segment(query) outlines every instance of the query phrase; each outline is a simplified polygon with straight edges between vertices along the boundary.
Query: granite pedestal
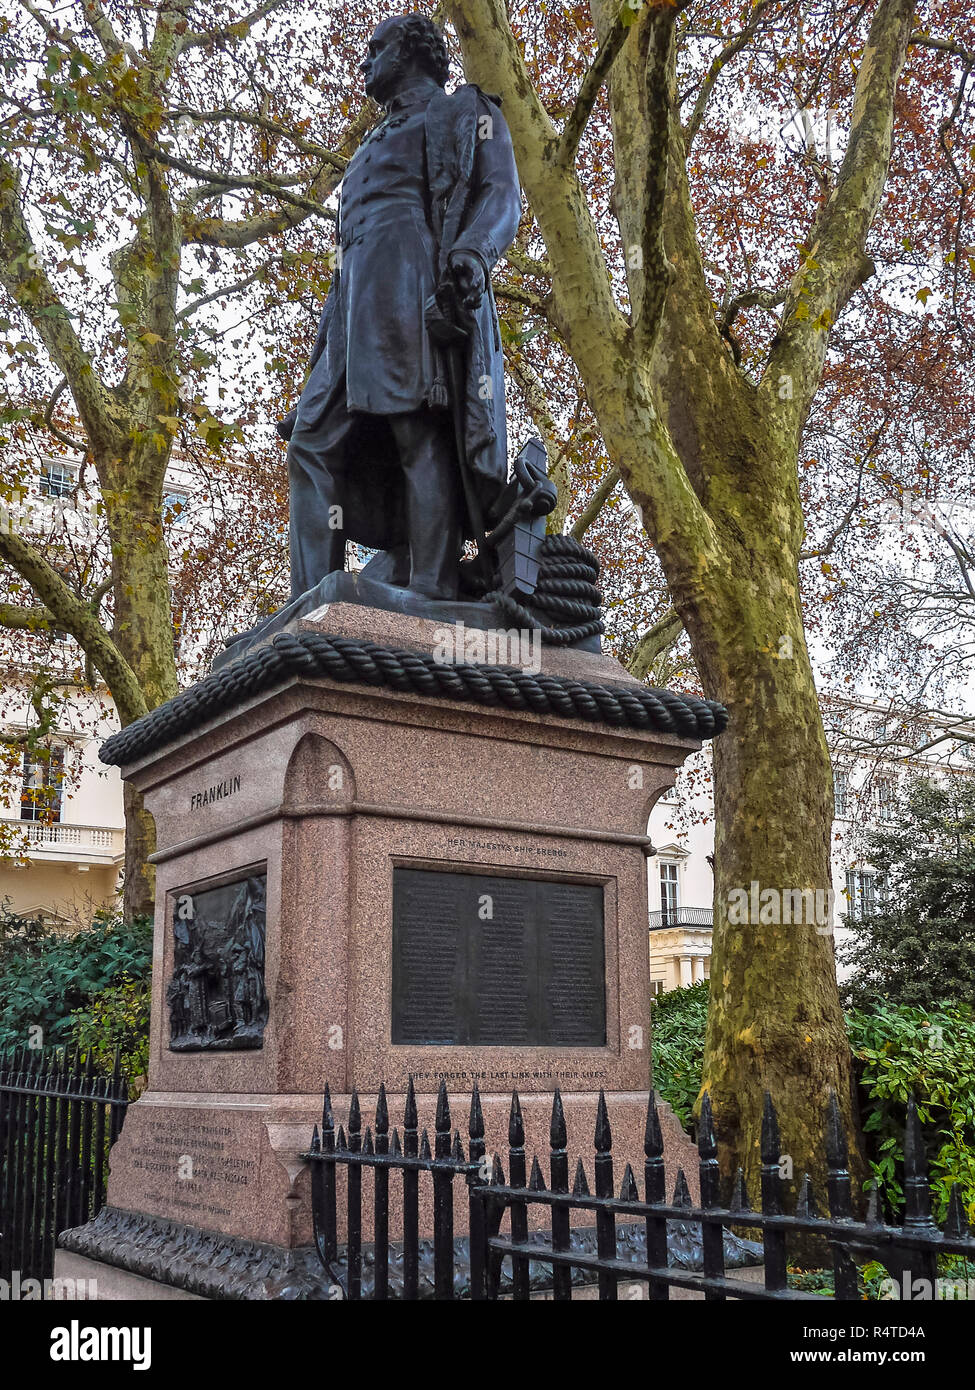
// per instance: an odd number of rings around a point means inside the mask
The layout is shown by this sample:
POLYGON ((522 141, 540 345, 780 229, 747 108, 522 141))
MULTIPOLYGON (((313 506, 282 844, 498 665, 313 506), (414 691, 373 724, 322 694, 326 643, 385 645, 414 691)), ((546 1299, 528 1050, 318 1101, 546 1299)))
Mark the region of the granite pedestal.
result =
MULTIPOLYGON (((563 1092, 571 1157, 591 1158, 596 1096, 606 1091, 616 1159, 640 1170, 650 1071, 647 871, 649 810, 698 741, 671 734, 438 698, 383 686, 346 684, 296 672, 121 767, 123 776, 142 792, 157 827, 157 894, 149 1085, 129 1111, 112 1155, 106 1212, 61 1242, 78 1254, 214 1295, 220 1278, 200 1272, 223 1261, 231 1284, 248 1265, 281 1274, 277 1287, 311 1287, 309 1175, 303 1159, 329 1082, 337 1121, 346 1122, 351 1090, 359 1090, 366 1124, 381 1081, 389 1095, 391 1124, 400 1124, 407 1081, 413 1077, 421 1120, 432 1134, 438 1081, 445 1076, 463 1138, 472 1081, 480 1085, 488 1150, 504 1153, 511 1090, 520 1093, 529 1152, 546 1159, 553 1088, 563 1092), (603 978, 597 982, 605 1035, 582 1045, 513 1045, 395 1041, 392 1025, 394 884, 400 871, 487 875, 493 879, 586 887, 601 911, 603 978), (266 877, 266 1021, 258 1046, 174 1051, 169 985, 177 962, 179 903, 220 887, 266 877)), ((340 603, 296 621, 291 628, 431 653, 440 639, 435 622, 340 603)), ((640 689, 609 656, 544 648, 542 674, 640 689)), ((665 1106, 663 1120, 670 1181, 681 1163, 694 1183, 694 1150, 665 1106)), ((423 1207, 421 1225, 430 1234, 431 1212, 423 1207)))

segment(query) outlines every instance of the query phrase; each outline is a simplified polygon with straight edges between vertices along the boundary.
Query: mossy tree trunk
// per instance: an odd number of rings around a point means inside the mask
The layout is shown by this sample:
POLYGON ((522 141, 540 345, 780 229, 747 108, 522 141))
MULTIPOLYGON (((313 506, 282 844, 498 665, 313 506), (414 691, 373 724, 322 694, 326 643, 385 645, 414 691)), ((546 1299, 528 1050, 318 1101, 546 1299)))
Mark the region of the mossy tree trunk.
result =
POLYGON ((599 51, 561 130, 551 121, 533 85, 501 0, 447 0, 471 80, 502 95, 528 199, 546 245, 552 288, 542 307, 576 363, 606 445, 659 557, 706 693, 729 705, 730 726, 715 746, 716 834, 712 983, 704 1078, 714 1106, 723 1174, 728 1180, 741 1164, 755 1193, 763 1091, 773 1092, 794 1177, 822 1171, 824 1118, 830 1089, 839 1097, 856 1165, 858 1150, 849 1051, 837 989, 831 937, 814 920, 797 925, 731 920, 729 896, 756 883, 776 892, 831 889, 829 841, 833 807, 830 763, 803 629, 798 570, 804 525, 796 473, 802 429, 821 377, 830 325, 872 268, 863 249, 886 179, 891 146, 895 90, 912 25, 913 0, 879 0, 857 77, 847 150, 833 189, 810 223, 806 252, 783 298, 781 326, 760 381, 742 373, 719 330, 704 271, 686 174, 691 131, 681 129, 675 87, 675 20, 684 5, 619 6, 616 0, 592 0, 599 51), (603 247, 575 164, 579 142, 602 84, 608 84, 615 160, 614 200, 628 280, 629 312, 617 307, 603 247))

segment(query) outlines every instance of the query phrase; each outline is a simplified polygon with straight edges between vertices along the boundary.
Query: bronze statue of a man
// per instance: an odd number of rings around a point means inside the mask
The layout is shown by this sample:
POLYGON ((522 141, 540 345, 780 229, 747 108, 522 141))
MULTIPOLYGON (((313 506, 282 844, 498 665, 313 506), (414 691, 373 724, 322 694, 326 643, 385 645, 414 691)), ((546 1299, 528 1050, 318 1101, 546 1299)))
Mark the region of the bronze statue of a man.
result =
POLYGON ((454 599, 464 538, 476 535, 476 516, 488 513, 505 485, 507 466, 501 339, 490 284, 491 270, 514 237, 521 214, 520 190, 509 133, 497 102, 468 84, 447 95, 448 54, 439 29, 425 16, 408 15, 387 19, 375 30, 362 66, 366 92, 385 107, 386 116, 364 140, 348 165, 340 190, 337 265, 299 404, 279 428, 289 443, 290 543, 293 598, 316 586, 326 574, 343 569, 346 539, 386 553, 370 565, 371 574, 431 599, 454 599), (460 349, 448 347, 432 328, 439 316, 463 328, 460 349))

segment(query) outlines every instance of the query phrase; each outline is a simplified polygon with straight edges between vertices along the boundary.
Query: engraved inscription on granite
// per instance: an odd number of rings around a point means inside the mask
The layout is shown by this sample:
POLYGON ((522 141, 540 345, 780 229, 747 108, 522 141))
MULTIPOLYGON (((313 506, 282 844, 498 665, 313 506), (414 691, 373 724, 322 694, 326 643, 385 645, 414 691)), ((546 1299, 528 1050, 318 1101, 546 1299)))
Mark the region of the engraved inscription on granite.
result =
POLYGON ((419 870, 394 868, 393 915, 392 1044, 604 1046, 606 1025, 603 889, 598 886, 501 876, 419 870))
POLYGON ((130 1147, 129 1168, 139 1176, 141 1194, 177 1220, 206 1224, 205 1218, 228 1218, 243 1204, 257 1177, 257 1160, 240 1152, 240 1134, 231 1126, 199 1112, 190 1112, 177 1118, 146 1119, 130 1147))
POLYGON ((170 1051, 211 1051, 261 1048, 269 1009, 264 982, 266 913, 266 874, 260 873, 212 889, 173 894, 174 971, 165 993, 170 1009, 170 1051))

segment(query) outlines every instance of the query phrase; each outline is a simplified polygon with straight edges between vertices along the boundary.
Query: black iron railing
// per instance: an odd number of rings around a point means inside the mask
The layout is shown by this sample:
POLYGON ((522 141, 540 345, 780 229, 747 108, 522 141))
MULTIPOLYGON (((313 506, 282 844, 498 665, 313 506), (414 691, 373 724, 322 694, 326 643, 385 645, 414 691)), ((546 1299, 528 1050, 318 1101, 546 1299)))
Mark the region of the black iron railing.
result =
POLYGON ((310 1151, 315 1239, 320 1259, 346 1298, 362 1299, 364 1256, 371 1275, 371 1299, 391 1298, 390 1259, 403 1274, 395 1293, 408 1300, 420 1297, 419 1269, 426 1252, 419 1236, 419 1182, 427 1174, 433 1188, 433 1298, 451 1299, 457 1291, 455 1260, 470 1261, 460 1285, 472 1299, 529 1298, 534 1287, 546 1287, 557 1300, 569 1300, 580 1283, 596 1284, 600 1300, 616 1300, 619 1283, 644 1286, 651 1301, 668 1300, 673 1287, 696 1291, 712 1302, 726 1299, 820 1301, 823 1295, 787 1287, 787 1241, 817 1236, 830 1252, 836 1300, 861 1299, 857 1267, 872 1259, 881 1263, 901 1290, 928 1288, 927 1297, 936 1297, 939 1256, 956 1255, 975 1261, 975 1241, 967 1229, 960 1187, 953 1186, 943 1229, 933 1221, 921 1130, 913 1100, 908 1106, 904 1167, 905 1216, 899 1227, 881 1221, 876 1187, 871 1190, 864 1220, 857 1219, 844 1129, 835 1095, 830 1096, 825 1129, 826 1188, 830 1215, 818 1214, 809 1177, 803 1177, 793 1213, 785 1212, 779 1128, 773 1102, 766 1096, 761 1139, 761 1206, 753 1210, 740 1171, 729 1206, 721 1205, 716 1144, 709 1097, 703 1099, 698 1134, 700 1204, 693 1204, 683 1171, 678 1172, 673 1200, 666 1202, 662 1134, 652 1094, 648 1105, 642 1199, 632 1167, 626 1163, 617 1195, 609 1114, 602 1092, 597 1103, 592 1192, 581 1157, 576 1163, 572 1185, 561 1096, 555 1091, 551 1119, 548 1183, 536 1155, 528 1167, 519 1097, 511 1093, 507 1182, 498 1155, 486 1162, 483 1117, 476 1083, 471 1097, 466 1158, 458 1131, 452 1131, 447 1087, 439 1087, 433 1153, 425 1131, 419 1136, 412 1080, 407 1093, 402 1144, 397 1129, 390 1131, 386 1090, 379 1089, 375 1130, 362 1131, 359 1099, 352 1094, 348 1137, 340 1124, 337 1134, 327 1087, 321 1135, 316 1125, 310 1151), (725 1233, 734 1229, 758 1233, 764 1258, 761 1284, 731 1277, 726 1268, 725 1233), (668 1261, 669 1230, 695 1227, 701 1250, 700 1269, 677 1267, 668 1261), (389 1226, 391 1172, 401 1176, 403 1231, 391 1245, 389 1226), (454 1205, 457 1179, 465 1180, 469 1243, 454 1240, 454 1205), (362 1170, 373 1169, 373 1242, 364 1248, 362 1170), (347 1242, 338 1244, 337 1168, 347 1169, 347 1242), (532 1208, 548 1209, 547 1230, 528 1233, 532 1208))
POLYGON ((649 914, 650 930, 658 930, 678 926, 687 926, 711 928, 713 924, 713 908, 676 907, 658 910, 651 910, 649 914))
MULTIPOLYGON (((336 1135, 328 1085, 325 1089, 321 1135, 316 1125, 310 1153, 304 1156, 312 1162, 312 1197, 316 1246, 321 1262, 348 1299, 359 1299, 362 1294, 362 1169, 373 1169, 372 1298, 382 1301, 390 1297, 389 1172, 401 1173, 403 1228, 399 1261, 402 1267, 402 1298, 415 1301, 420 1295, 419 1187, 421 1174, 429 1174, 433 1192, 434 1244, 433 1278, 435 1298, 453 1298, 455 1273, 454 1210, 454 1181, 462 1176, 470 1185, 482 1171, 484 1155, 483 1126, 476 1090, 469 1128, 470 1160, 464 1160, 459 1132, 452 1137, 446 1088, 441 1085, 436 1117, 435 1147, 432 1154, 426 1129, 420 1133, 412 1080, 406 1098, 402 1143, 395 1127, 391 1138, 385 1088, 380 1086, 375 1118, 375 1139, 369 1126, 363 1137, 359 1099, 354 1092, 350 1103, 348 1137, 341 1124, 336 1135), (336 1166, 347 1168, 347 1241, 342 1252, 342 1273, 339 1269, 336 1166)), ((480 1221, 484 1212, 470 1199, 469 1219, 480 1221)), ((479 1289, 484 1283, 480 1271, 475 1279, 479 1289)))
POLYGON ((58 1231, 85 1223, 100 1210, 104 1202, 108 1152, 120 1132, 128 1101, 127 1086, 117 1058, 112 1076, 95 1075, 90 1055, 83 1064, 78 1054, 22 1048, 0 1057, 0 1280, 49 1280, 53 1277, 55 1242, 58 1231))

